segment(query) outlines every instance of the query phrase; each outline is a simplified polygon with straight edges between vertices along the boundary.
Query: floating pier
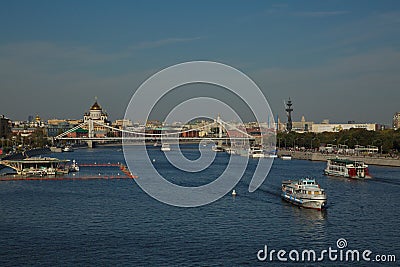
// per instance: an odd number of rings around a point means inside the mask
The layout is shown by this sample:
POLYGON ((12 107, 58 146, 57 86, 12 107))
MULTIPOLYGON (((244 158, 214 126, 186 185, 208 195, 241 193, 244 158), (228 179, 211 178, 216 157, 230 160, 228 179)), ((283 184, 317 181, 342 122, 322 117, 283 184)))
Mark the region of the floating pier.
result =
POLYGON ((44 176, 42 177, 9 177, 5 178, 1 176, 0 181, 11 181, 30 180, 86 180, 105 179, 133 179, 138 177, 136 176, 130 176, 132 177, 124 176, 89 176, 69 177, 54 177, 44 176))
POLYGON ((14 160, 13 159, 7 160, 1 160, 0 163, 1 164, 10 168, 14 169, 17 173, 19 175, 27 176, 32 175, 41 175, 39 176, 47 175, 68 174, 68 169, 66 165, 69 163, 69 160, 61 160, 56 158, 44 157, 33 157, 31 158, 27 158, 19 160, 18 159, 14 160))
POLYGON ((118 167, 122 171, 123 175, 108 175, 93 175, 93 174, 85 176, 86 175, 68 176, 28 176, 12 175, 8 176, 0 177, 0 181, 9 181, 32 180, 81 180, 110 179, 134 179, 139 177, 132 174, 127 167, 127 166, 121 163, 85 163, 83 164, 79 164, 80 167, 118 167))

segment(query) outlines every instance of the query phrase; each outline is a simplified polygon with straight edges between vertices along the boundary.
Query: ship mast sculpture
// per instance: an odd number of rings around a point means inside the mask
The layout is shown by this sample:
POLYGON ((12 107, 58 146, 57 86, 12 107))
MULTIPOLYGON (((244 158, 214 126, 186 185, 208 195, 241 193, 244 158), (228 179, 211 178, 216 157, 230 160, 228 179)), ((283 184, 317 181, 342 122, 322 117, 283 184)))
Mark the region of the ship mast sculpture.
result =
POLYGON ((289 99, 286 104, 287 108, 285 109, 287 113, 287 131, 290 132, 292 131, 292 120, 291 113, 293 110, 292 106, 292 102, 290 98, 289 99))

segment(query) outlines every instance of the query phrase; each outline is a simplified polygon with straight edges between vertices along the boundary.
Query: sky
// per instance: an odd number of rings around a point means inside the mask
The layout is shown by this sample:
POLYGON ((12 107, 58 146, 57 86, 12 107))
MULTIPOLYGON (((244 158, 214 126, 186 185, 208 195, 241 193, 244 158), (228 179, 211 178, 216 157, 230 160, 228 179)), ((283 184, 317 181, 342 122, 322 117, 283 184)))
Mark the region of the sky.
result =
POLYGON ((148 78, 164 68, 187 61, 206 60, 224 63, 244 72, 258 85, 267 99, 275 117, 285 121, 284 101, 290 97, 293 102, 293 120, 299 120, 304 115, 306 119, 317 123, 325 119, 335 122, 351 121, 390 124, 394 113, 400 111, 400 1, 392 1, 171 1, 5 1, 0 2, 0 113, 13 120, 26 120, 29 115, 39 115, 42 119, 61 118, 79 119, 93 104, 95 97, 113 120, 123 117, 130 99, 139 86, 148 78))

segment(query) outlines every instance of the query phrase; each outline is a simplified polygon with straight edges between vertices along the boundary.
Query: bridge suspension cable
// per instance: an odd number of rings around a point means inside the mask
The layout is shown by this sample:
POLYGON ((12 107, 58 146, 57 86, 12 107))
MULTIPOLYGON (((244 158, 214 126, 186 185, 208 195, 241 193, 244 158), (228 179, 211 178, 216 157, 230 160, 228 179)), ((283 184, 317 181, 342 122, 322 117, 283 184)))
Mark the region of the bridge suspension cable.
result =
POLYGON ((60 134, 55 137, 55 139, 59 139, 68 134, 69 133, 70 133, 78 129, 87 124, 87 122, 84 122, 68 130, 63 133, 60 134))
MULTIPOLYGON (((241 133, 247 138, 255 138, 246 132, 240 129, 235 126, 225 122, 219 118, 218 119, 210 123, 196 128, 183 130, 179 131, 162 133, 145 133, 146 129, 144 127, 142 131, 136 131, 125 129, 116 128, 106 124, 93 120, 89 120, 78 125, 56 136, 55 139, 71 139, 94 140, 108 140, 113 139, 113 140, 126 138, 129 139, 133 137, 96 137, 92 136, 86 137, 64 137, 69 133, 73 132, 78 129, 86 126, 89 128, 89 132, 94 133, 93 125, 96 124, 96 125, 110 129, 114 131, 140 136, 149 137, 166 137, 180 135, 186 133, 195 131, 199 131, 206 128, 216 126, 214 125, 218 124, 222 126, 228 131, 232 129, 241 133)), ((215 137, 207 139, 243 139, 244 137, 239 138, 229 137, 224 137, 219 136, 218 138, 215 137)), ((193 137, 183 137, 189 139, 203 139, 205 138, 193 137)))
POLYGON ((130 131, 130 130, 116 128, 108 125, 97 122, 94 122, 95 124, 115 130, 121 132, 139 135, 150 136, 164 136, 180 134, 190 132, 200 130, 209 127, 214 124, 216 123, 214 122, 197 128, 185 130, 184 131, 174 132, 165 133, 155 134, 143 132, 130 131))

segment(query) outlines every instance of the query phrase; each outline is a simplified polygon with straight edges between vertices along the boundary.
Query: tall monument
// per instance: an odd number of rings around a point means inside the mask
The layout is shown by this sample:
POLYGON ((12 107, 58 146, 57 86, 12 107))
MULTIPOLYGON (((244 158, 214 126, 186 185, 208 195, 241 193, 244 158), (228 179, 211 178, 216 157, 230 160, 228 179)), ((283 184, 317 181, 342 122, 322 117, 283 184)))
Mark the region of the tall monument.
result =
POLYGON ((289 99, 286 104, 287 108, 285 109, 287 113, 288 120, 287 121, 287 131, 290 132, 292 131, 292 120, 291 113, 293 110, 292 106, 292 102, 290 98, 289 99))

